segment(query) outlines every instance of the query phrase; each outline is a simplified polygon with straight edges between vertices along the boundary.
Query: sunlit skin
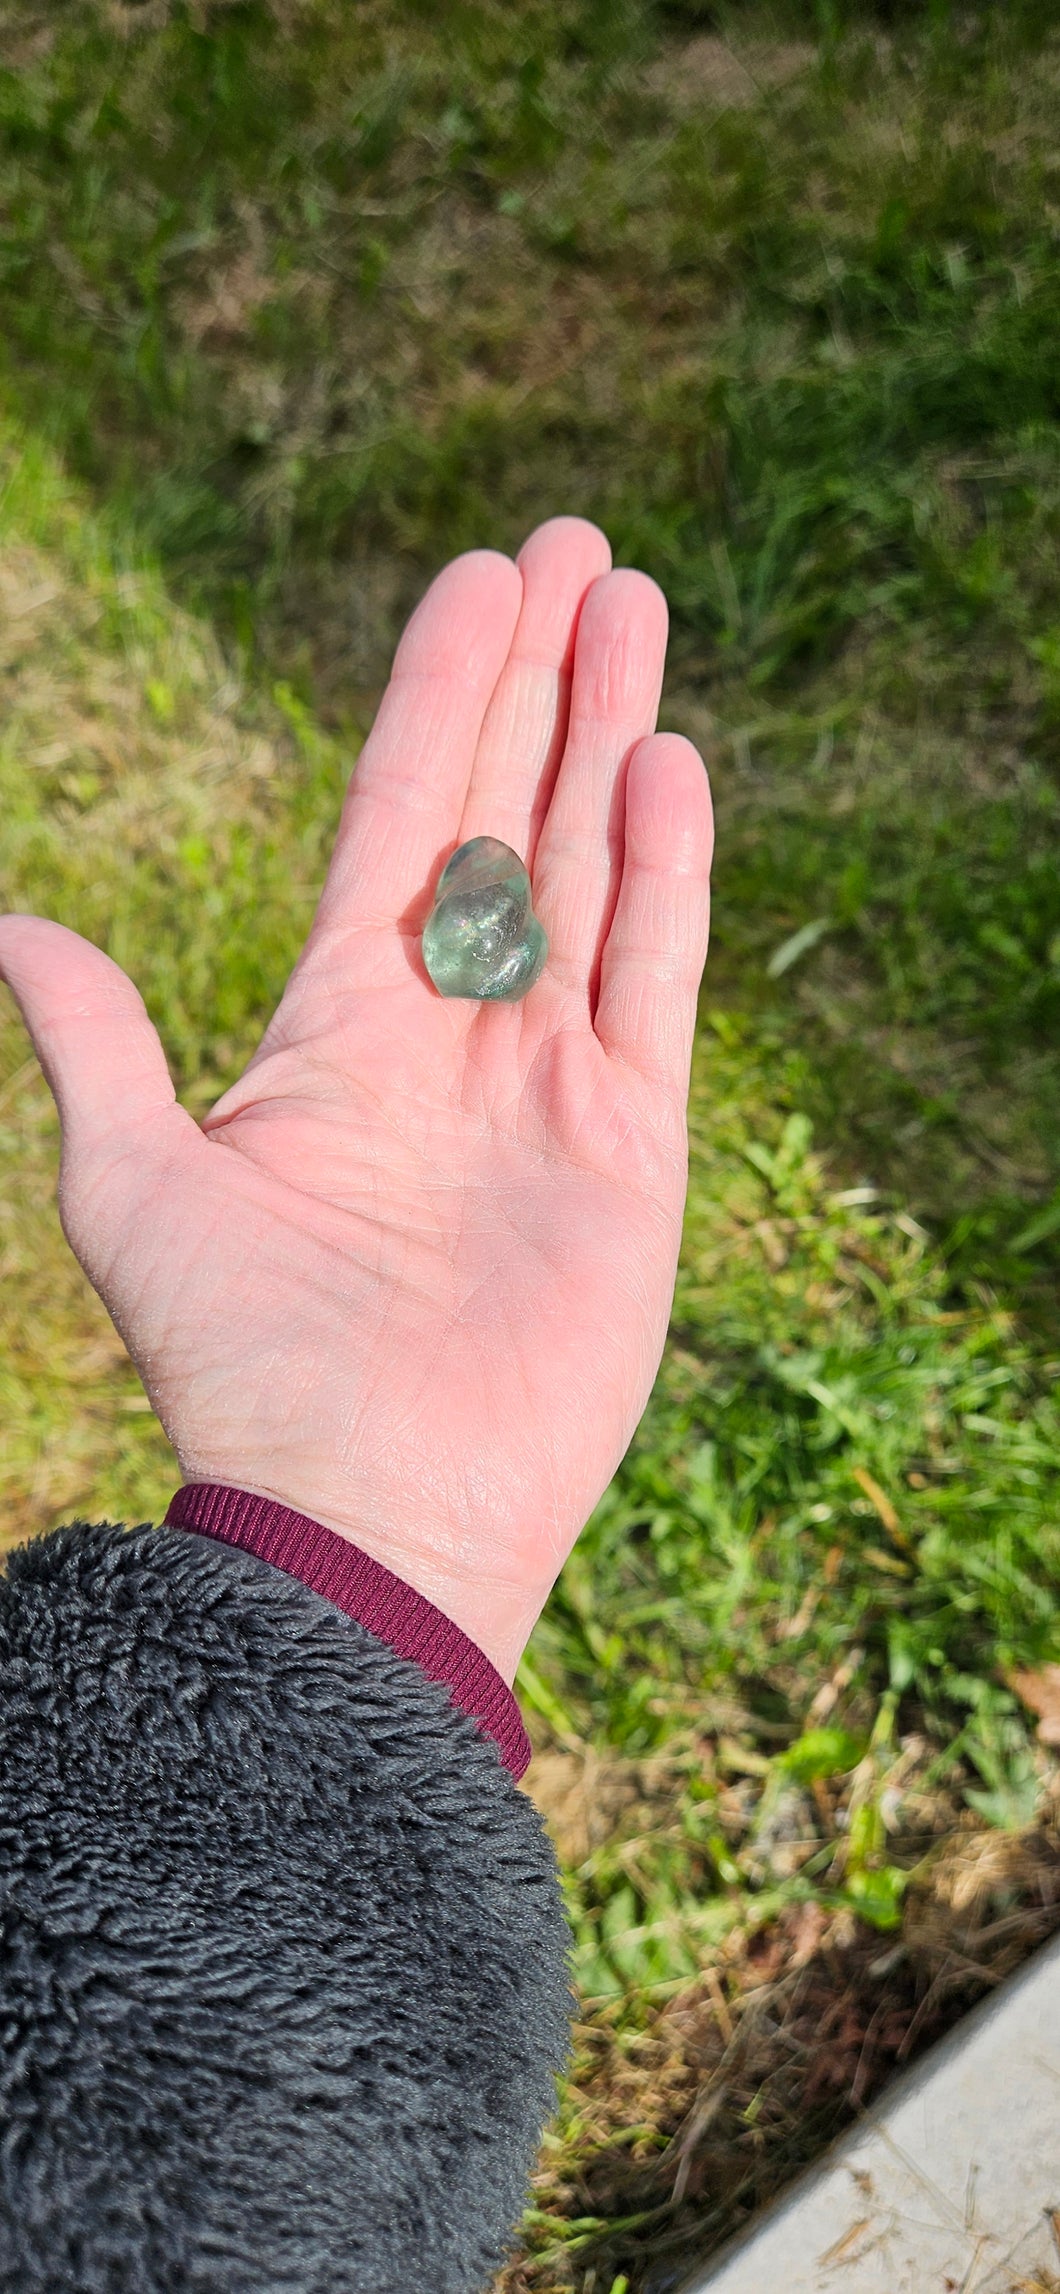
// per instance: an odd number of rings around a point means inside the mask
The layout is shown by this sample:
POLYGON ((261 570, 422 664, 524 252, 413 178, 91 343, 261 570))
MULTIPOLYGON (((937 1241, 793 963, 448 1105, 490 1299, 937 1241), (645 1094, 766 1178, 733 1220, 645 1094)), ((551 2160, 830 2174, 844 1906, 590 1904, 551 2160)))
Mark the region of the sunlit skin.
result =
POLYGON ((560 517, 537 528, 514 561, 490 550, 458 557, 434 581, 405 630, 374 726, 352 775, 316 916, 279 1004, 243 1074, 199 1123, 177 1101, 161 1044, 134 984, 102 951, 58 922, 12 913, 0 917, 0 964, 56 1099, 63 1133, 58 1205, 66 1238, 121 1334, 188 1481, 220 1481, 282 1501, 354 1541, 431 1599, 482 1647, 508 1683, 557 1573, 631 1441, 658 1371, 672 1299, 687 1182, 686 1107, 697 997, 707 946, 712 819, 704 762, 683 737, 655 732, 667 637, 666 602, 647 576, 610 567, 609 544, 591 523, 560 517), (441 998, 424 968, 419 939, 441 868, 458 844, 483 833, 503 839, 525 860, 550 951, 540 979, 516 1004, 441 998))

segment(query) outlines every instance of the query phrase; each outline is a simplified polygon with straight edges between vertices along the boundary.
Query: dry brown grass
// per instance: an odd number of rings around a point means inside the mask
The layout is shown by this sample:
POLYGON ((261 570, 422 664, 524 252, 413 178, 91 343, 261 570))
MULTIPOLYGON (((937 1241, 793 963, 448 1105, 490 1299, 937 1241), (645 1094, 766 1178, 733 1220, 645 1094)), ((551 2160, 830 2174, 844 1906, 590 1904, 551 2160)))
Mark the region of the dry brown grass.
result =
MULTIPOLYGON (((577 2170, 546 2144, 534 2183, 534 2204, 558 2221, 639 2222, 511 2265, 495 2282, 495 2294, 607 2294, 619 2272, 639 2294, 669 2286, 726 2242, 926 2047, 1060 1927, 1060 1775, 1056 1771, 1041 1824, 1018 1834, 985 1829, 940 1793, 920 1801, 921 1819, 937 1831, 908 1892, 901 1929, 893 1938, 871 1933, 845 1910, 831 1915, 818 1901, 793 1904, 760 1928, 741 1923, 693 1983, 635 2034, 616 2034, 614 2003, 582 2013, 568 2101, 577 2126, 577 2170)), ((668 1782, 663 1764, 596 1763, 551 1751, 537 1755, 527 1778, 561 1853, 570 1858, 605 1829, 643 1821, 652 1789, 657 1793, 656 1820, 665 1823, 668 1782)), ((913 1817, 919 1802, 911 1777, 908 1806, 913 1817)))

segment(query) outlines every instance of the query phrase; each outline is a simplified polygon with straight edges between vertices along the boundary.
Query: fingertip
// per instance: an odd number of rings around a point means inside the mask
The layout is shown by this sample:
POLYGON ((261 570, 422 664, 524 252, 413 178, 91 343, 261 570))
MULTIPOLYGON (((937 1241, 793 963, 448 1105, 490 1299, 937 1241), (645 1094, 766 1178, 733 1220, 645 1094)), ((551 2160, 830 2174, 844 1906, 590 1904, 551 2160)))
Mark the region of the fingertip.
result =
POLYGON ((534 566, 539 559, 561 551, 565 560, 583 568, 591 580, 611 570, 612 558, 610 542, 601 528, 591 521, 574 514, 560 514, 541 523, 528 535, 519 552, 516 562, 522 572, 534 566))
POLYGON ((515 648, 524 658, 554 666, 567 675, 572 667, 580 619, 586 598, 596 581, 610 569, 610 546, 598 527, 577 517, 558 517, 542 524, 528 538, 517 560, 525 591, 515 648))
POLYGON ((481 546, 460 553, 452 559, 436 578, 440 579, 458 569, 469 569, 477 575, 479 569, 487 574, 499 574, 501 578, 507 579, 514 575, 518 578, 518 566, 516 560, 507 553, 489 546, 481 546))
POLYGON ((506 604, 514 621, 522 602, 524 585, 522 572, 516 560, 505 552, 489 547, 479 547, 459 554, 437 575, 423 602, 439 589, 451 594, 463 610, 471 603, 486 601, 496 607, 506 604))
POLYGON ((85 948, 92 950, 88 960, 101 955, 105 965, 112 961, 75 931, 57 921, 30 912, 8 911, 0 915, 0 976, 19 1003, 34 994, 39 976, 48 981, 54 997, 56 980, 69 983, 76 994, 85 948), (61 955, 65 958, 64 974, 57 975, 57 958, 61 955))
POLYGON ((477 685, 485 675, 490 685, 507 652, 523 601, 523 577, 514 560, 502 552, 482 547, 456 556, 435 577, 410 619, 396 649, 394 676, 464 676, 477 685))
POLYGON ((665 594, 654 578, 638 567, 616 566, 594 586, 608 602, 620 603, 624 610, 635 610, 661 627, 665 637, 669 628, 669 608, 665 594))
POLYGON ((0 920, 0 964, 60 1113, 68 1189, 70 1151, 75 1155, 171 1105, 176 1097, 164 1050, 135 983, 105 950, 57 921, 16 913, 0 920))
POLYGON ((11 945, 28 928, 30 933, 46 921, 32 913, 13 910, 0 912, 0 938, 6 937, 11 945))
POLYGON ((665 856, 665 863, 673 872, 709 874, 714 850, 714 812, 709 777, 703 755, 689 738, 674 731, 649 735, 636 744, 629 757, 626 781, 626 849, 634 861, 656 867, 665 856))
POLYGON ((441 589, 460 587, 468 583, 475 585, 481 578, 508 581, 513 574, 518 578, 518 567, 515 559, 507 552, 488 546, 479 546, 458 553, 441 564, 431 578, 411 616, 413 620, 430 598, 441 589))
POLYGON ((634 568, 617 567, 599 574, 587 591, 582 608, 579 636, 585 647, 614 642, 631 644, 638 655, 658 663, 660 679, 669 635, 669 612, 665 595, 652 577, 634 568))

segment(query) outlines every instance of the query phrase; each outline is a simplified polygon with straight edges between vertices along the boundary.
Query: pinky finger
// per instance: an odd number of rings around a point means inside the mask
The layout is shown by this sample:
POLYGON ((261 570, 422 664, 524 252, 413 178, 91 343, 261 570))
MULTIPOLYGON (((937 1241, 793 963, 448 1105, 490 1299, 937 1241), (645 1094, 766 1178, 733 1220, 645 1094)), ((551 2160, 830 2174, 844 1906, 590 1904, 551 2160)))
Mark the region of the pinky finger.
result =
POLYGON ((707 952, 713 819, 709 783, 701 756, 689 741, 673 733, 643 739, 631 753, 625 783, 625 851, 619 895, 601 961, 600 987, 593 1027, 603 1050, 670 1094, 687 1095, 699 987, 707 952))

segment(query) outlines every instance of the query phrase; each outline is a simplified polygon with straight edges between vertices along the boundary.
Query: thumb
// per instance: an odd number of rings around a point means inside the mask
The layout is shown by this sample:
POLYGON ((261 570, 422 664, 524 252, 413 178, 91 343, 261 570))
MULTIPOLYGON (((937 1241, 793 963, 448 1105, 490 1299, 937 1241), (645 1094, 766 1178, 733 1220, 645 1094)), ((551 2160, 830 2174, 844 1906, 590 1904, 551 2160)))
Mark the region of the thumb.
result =
POLYGON ((69 928, 34 915, 0 914, 0 975, 12 992, 57 1106, 62 1130, 63 1178, 75 1183, 90 1165, 105 1165, 118 1150, 127 1151, 131 1132, 172 1106, 176 1096, 161 1043, 135 985, 107 954, 69 928))

